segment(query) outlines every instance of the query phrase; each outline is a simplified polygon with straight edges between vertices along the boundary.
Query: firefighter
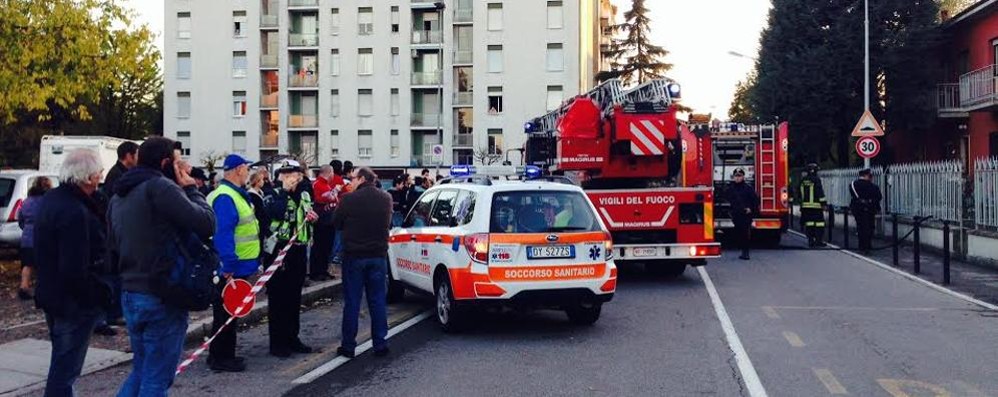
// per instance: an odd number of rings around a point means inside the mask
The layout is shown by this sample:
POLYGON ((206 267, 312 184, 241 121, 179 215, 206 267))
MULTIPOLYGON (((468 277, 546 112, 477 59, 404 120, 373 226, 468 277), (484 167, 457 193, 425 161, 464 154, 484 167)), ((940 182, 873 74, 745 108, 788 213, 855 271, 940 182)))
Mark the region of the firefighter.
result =
POLYGON ((728 200, 730 204, 731 217, 734 224, 735 246, 741 249, 741 254, 738 259, 745 260, 750 260, 749 247, 751 243, 751 230, 753 217, 758 212, 760 200, 753 187, 745 183, 745 173, 743 169, 739 168, 732 173, 733 183, 728 190, 728 200))
POLYGON ((879 212, 882 195, 878 186, 872 182, 873 177, 871 169, 864 169, 859 172, 859 179, 853 181, 850 187, 851 200, 850 207, 857 224, 858 237, 860 250, 865 252, 870 250, 872 246, 872 240, 876 216, 879 212))
POLYGON ((824 212, 826 204, 826 199, 821 180, 818 176, 818 172, 819 168, 817 164, 812 163, 808 164, 806 172, 800 184, 799 190, 799 194, 801 205, 801 220, 803 228, 808 239, 809 247, 817 247, 824 246, 822 239, 825 227, 824 212))

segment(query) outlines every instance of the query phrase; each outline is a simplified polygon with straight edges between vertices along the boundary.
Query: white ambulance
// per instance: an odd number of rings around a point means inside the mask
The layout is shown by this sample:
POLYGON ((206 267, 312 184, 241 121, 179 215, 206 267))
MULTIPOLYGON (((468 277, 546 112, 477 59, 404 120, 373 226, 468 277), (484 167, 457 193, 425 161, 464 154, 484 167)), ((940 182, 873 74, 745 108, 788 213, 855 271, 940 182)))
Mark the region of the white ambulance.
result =
POLYGON ((616 289, 617 269, 612 258, 612 240, 591 202, 579 187, 548 177, 540 177, 540 169, 535 167, 482 167, 456 166, 451 168, 451 178, 426 191, 410 211, 402 226, 391 231, 389 255, 389 300, 398 301, 407 289, 430 293, 436 296, 436 318, 445 331, 459 330, 466 324, 469 310, 491 305, 519 308, 540 308, 564 310, 573 323, 594 324, 600 316, 602 304, 611 300, 616 289), (517 181, 509 178, 519 174, 517 181))

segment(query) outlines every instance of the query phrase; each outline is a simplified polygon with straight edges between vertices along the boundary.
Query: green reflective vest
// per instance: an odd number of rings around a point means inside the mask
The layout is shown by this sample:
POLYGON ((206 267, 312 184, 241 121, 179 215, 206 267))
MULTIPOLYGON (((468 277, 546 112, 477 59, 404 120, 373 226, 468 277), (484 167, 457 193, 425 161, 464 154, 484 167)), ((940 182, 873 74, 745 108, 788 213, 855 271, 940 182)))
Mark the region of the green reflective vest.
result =
POLYGON ((241 193, 226 184, 220 184, 217 188, 208 195, 207 200, 209 205, 213 206, 214 200, 223 195, 230 197, 235 205, 238 216, 238 222, 234 232, 235 248, 235 252, 239 260, 254 260, 259 258, 261 250, 260 235, 260 228, 254 212, 253 208, 241 193))
POLYGON ((312 225, 305 221, 306 216, 308 212, 312 211, 312 201, 309 192, 301 192, 300 203, 296 202, 289 196, 285 216, 281 219, 276 219, 271 222, 271 230, 275 232, 276 236, 279 241, 289 241, 294 233, 291 227, 292 219, 296 226, 298 236, 296 241, 300 244, 308 244, 311 240, 312 225))
POLYGON ((804 179, 800 184, 801 208, 808 209, 821 209, 826 202, 826 199, 822 188, 809 179, 804 179))

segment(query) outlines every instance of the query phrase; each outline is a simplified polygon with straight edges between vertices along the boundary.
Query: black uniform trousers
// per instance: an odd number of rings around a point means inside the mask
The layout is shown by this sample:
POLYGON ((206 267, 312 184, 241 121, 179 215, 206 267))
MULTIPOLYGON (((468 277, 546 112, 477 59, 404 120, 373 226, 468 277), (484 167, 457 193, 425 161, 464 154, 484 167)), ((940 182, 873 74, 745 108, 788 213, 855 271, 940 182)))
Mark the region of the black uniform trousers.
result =
MULTIPOLYGON (((271 350, 287 350, 300 343, 299 337, 300 325, 300 311, 302 292, 307 270, 307 247, 303 245, 293 245, 289 250, 282 265, 268 282, 267 291, 269 299, 268 324, 271 350)), ((279 252, 288 242, 279 242, 275 248, 275 253, 279 252)), ((275 258, 270 258, 267 262, 272 263, 275 258)))
POLYGON ((744 214, 732 214, 732 219, 734 226, 734 236, 736 248, 740 249, 743 255, 747 255, 749 253, 751 242, 752 216, 744 214))
POLYGON ((853 214, 857 224, 857 230, 860 250, 870 250, 872 247, 872 238, 874 233, 876 213, 864 208, 854 208, 854 213, 853 214))
POLYGON ((329 270, 329 260, 333 246, 335 233, 335 229, 333 225, 326 225, 316 224, 313 229, 313 243, 309 260, 309 277, 317 277, 328 274, 329 270))
POLYGON ((809 240, 810 243, 818 243, 822 242, 825 229, 825 215, 823 210, 819 208, 801 208, 801 226, 809 240))
MULTIPOLYGON (((238 319, 236 319, 217 336, 212 342, 209 347, 209 360, 222 360, 234 358, 236 356, 235 352, 237 339, 237 335, 238 319)), ((220 278, 219 282, 216 286, 217 290, 216 300, 213 304, 213 320, 212 331, 213 335, 228 320, 230 316, 224 308, 222 297, 222 292, 227 282, 224 278, 220 278)), ((234 279, 246 279, 244 278, 234 277, 234 279)))

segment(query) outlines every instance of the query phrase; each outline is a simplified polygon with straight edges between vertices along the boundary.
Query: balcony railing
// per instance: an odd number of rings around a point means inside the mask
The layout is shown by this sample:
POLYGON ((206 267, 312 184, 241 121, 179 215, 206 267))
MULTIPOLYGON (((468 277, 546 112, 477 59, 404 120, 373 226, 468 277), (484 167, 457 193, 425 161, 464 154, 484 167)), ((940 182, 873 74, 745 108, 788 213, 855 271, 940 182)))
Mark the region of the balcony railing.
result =
POLYGON ((948 83, 946 84, 939 84, 937 90, 937 108, 940 113, 947 112, 959 112, 963 109, 960 104, 960 84, 956 83, 948 83))
POLYGON ((289 46, 294 47, 317 47, 319 44, 319 35, 315 33, 290 33, 289 38, 289 46))
POLYGON ((288 126, 290 128, 311 128, 318 127, 318 117, 315 115, 289 115, 288 126))
POLYGON ((414 30, 412 33, 412 44, 440 44, 442 41, 442 31, 438 30, 414 30))
POLYGON ((260 104, 261 108, 278 108, 279 94, 278 92, 273 92, 269 94, 261 94, 260 104))
POLYGON ((275 28, 279 27, 279 19, 278 15, 261 14, 260 20, 260 24, 261 28, 275 28))
POLYGON ((260 66, 263 68, 278 68, 278 56, 275 49, 272 54, 265 54, 261 55, 260 62, 260 66))
POLYGON ((469 50, 456 50, 454 53, 454 64, 473 64, 473 51, 469 50))
POLYGON ((416 86, 437 85, 441 85, 442 81, 442 73, 438 71, 433 72, 413 72, 411 76, 411 84, 416 86))
POLYGON ((411 113, 411 126, 420 127, 437 127, 441 126, 441 118, 440 114, 436 113, 429 114, 427 113, 411 113))
POLYGON ((961 107, 967 110, 974 110, 992 106, 998 103, 998 99, 996 87, 998 80, 996 77, 998 70, 994 64, 960 76, 960 85, 959 90, 961 107))
POLYGON ((468 23, 473 22, 473 9, 469 8, 456 8, 454 11, 454 23, 468 23))
POLYGON ((473 92, 455 92, 453 99, 453 106, 471 106, 473 103, 473 92))
POLYGON ((468 148, 473 147, 473 134, 455 134, 454 139, 453 146, 456 148, 468 148))
POLYGON ((288 7, 318 7, 318 0, 288 0, 288 7))
POLYGON ((289 75, 289 87, 304 88, 311 88, 318 87, 319 81, 319 76, 314 73, 310 74, 306 73, 297 73, 289 75))
POLYGON ((276 133, 268 133, 264 132, 261 136, 260 143, 261 148, 275 148, 279 147, 279 134, 275 132, 276 133))

